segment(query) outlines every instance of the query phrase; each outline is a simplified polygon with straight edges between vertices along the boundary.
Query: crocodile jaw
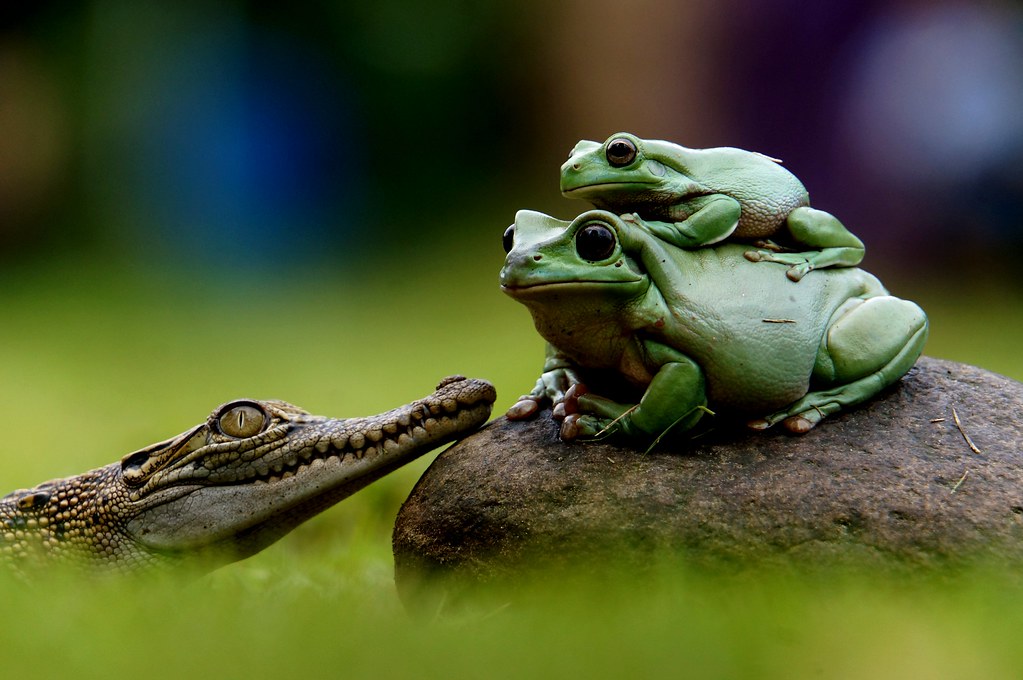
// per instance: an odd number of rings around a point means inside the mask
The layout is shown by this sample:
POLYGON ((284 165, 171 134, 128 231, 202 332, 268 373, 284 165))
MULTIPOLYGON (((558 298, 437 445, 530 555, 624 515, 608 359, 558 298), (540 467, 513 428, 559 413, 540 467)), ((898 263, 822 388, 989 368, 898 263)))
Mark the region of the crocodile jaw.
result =
POLYGON ((126 528, 134 541, 151 553, 173 556, 195 555, 225 563, 252 555, 285 535, 298 525, 379 478, 439 446, 459 438, 480 427, 488 419, 494 399, 493 387, 482 381, 467 381, 477 394, 471 399, 460 398, 455 411, 440 410, 408 430, 399 427, 397 432, 373 443, 366 434, 386 432, 391 424, 408 423, 410 411, 437 397, 441 390, 427 398, 377 416, 337 421, 344 439, 361 445, 315 453, 309 462, 288 473, 237 483, 210 485, 187 484, 158 491, 145 501, 146 507, 128 521, 126 528))

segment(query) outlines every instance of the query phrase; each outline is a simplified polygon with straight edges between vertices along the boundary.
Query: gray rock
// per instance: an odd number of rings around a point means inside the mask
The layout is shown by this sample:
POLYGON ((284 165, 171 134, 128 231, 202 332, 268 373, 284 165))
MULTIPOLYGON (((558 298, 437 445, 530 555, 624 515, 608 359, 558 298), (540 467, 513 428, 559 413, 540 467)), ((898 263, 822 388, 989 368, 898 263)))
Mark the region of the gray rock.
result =
POLYGON ((700 438, 663 443, 650 453, 605 443, 562 443, 548 411, 525 423, 500 419, 441 454, 418 482, 398 514, 393 539, 397 585, 406 604, 413 604, 431 586, 442 583, 449 589, 518 583, 521 577, 566 569, 598 572, 608 567, 636 569, 668 559, 699 566, 746 568, 767 563, 804 566, 853 563, 902 568, 965 565, 991 559, 1023 563, 1023 384, 977 368, 924 357, 898 385, 859 409, 828 419, 804 437, 775 432, 757 433, 724 422, 700 438), (981 452, 970 450, 964 431, 981 452))

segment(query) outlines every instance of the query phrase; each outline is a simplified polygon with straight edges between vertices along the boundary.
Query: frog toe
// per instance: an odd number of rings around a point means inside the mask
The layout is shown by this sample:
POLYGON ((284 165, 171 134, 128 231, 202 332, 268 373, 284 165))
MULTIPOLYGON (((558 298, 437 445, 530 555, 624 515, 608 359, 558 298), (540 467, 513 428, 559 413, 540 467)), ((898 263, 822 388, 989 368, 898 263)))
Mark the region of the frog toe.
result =
POLYGON ((580 407, 579 398, 589 392, 584 384, 580 383, 575 383, 565 392, 563 400, 559 404, 563 409, 565 415, 577 413, 586 409, 580 407))
POLYGON ((788 279, 794 282, 798 282, 808 273, 814 269, 814 265, 809 262, 803 262, 789 268, 786 273, 788 279))
POLYGON ((524 420, 532 417, 539 411, 540 405, 538 399, 526 395, 522 397, 506 411, 506 417, 510 420, 524 420))
POLYGON ((559 435, 562 440, 567 442, 575 440, 580 434, 580 429, 578 425, 579 416, 576 413, 563 418, 561 423, 559 435))
POLYGON ((615 422, 610 420, 573 413, 563 417, 559 437, 564 441, 599 439, 612 434, 617 430, 615 422))
POLYGON ((790 432, 794 434, 805 434, 815 427, 820 421, 822 417, 820 413, 816 411, 811 411, 787 417, 782 421, 782 425, 790 432))
POLYGON ((761 431, 769 429, 773 425, 768 419, 762 418, 751 420, 746 423, 747 427, 754 430, 761 431))

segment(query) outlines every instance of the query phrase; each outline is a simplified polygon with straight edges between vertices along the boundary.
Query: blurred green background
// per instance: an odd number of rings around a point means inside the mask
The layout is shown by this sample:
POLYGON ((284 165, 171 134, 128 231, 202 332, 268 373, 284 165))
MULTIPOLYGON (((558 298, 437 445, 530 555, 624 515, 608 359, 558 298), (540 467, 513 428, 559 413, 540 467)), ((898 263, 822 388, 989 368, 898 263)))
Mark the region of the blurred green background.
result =
MULTIPOLYGON (((1020 256, 1023 252, 1023 14, 1008 2, 635 1, 498 2, 382 0, 361 3, 173 2, 78 1, 33 3, 5 10, 0 30, 0 404, 8 420, 0 455, 0 489, 9 490, 84 471, 187 428, 232 397, 281 398, 328 416, 366 415, 417 398, 448 373, 487 377, 499 388, 498 414, 533 384, 543 353, 525 310, 499 294, 500 236, 520 207, 571 217, 585 207, 558 195, 557 169, 574 143, 624 130, 694 146, 736 145, 781 158, 807 184, 816 206, 835 213, 868 244, 866 265, 897 294, 920 302, 932 318, 928 355, 965 361, 1023 380, 1020 256)), ((423 625, 405 618, 392 590, 389 542, 393 517, 430 455, 317 518, 262 554, 191 584, 63 583, 37 589, 0 581, 6 623, 0 631, 0 665, 8 674, 73 671, 80 676, 209 674, 470 677, 678 673, 717 677, 922 677, 1018 677, 1020 590, 1001 572, 948 583, 807 582, 765 577, 736 586, 693 574, 634 584, 606 584, 548 608, 500 612, 483 623, 423 625)))

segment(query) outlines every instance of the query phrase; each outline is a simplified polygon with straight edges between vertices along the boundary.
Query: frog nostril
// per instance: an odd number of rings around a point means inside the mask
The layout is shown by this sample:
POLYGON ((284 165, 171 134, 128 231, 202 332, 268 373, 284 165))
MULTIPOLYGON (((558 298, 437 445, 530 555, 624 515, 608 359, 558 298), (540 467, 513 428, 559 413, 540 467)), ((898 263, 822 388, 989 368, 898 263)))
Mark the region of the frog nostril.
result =
POLYGON ((542 255, 537 254, 535 255, 534 255, 532 259, 535 261, 539 261, 542 259, 542 255))
POLYGON ((579 163, 575 163, 572 165, 572 169, 576 171, 580 170, 580 166, 581 167, 579 163))

